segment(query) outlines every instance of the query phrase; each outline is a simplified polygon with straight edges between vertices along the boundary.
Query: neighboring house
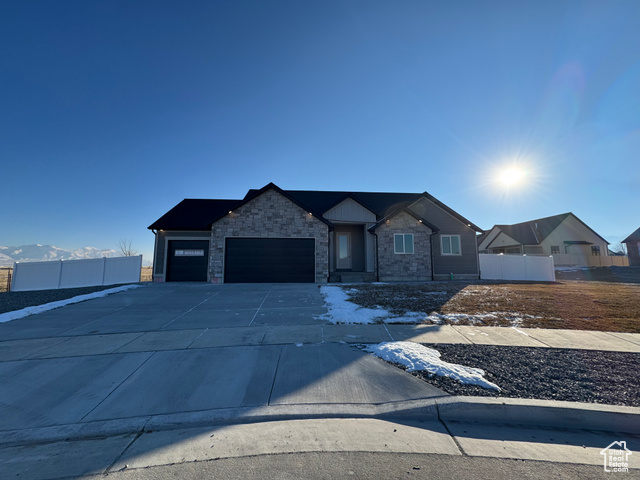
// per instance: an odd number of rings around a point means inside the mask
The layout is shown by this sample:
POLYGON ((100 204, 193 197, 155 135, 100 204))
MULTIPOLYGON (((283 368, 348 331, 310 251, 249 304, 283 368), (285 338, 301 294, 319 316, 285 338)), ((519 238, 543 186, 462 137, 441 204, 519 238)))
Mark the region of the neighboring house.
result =
POLYGON ((206 281, 216 283, 363 281, 422 281, 436 279, 478 279, 479 275, 476 235, 481 229, 427 193, 391 193, 312 191, 285 191, 272 183, 258 190, 250 190, 243 200, 207 200, 185 199, 149 227, 156 234, 153 270, 154 281, 206 281))
POLYGON ((640 228, 635 231, 624 240, 621 242, 626 244, 627 249, 627 253, 629 261, 629 265, 634 266, 640 266, 640 228))
POLYGON ((567 265, 590 266, 611 265, 612 261, 609 256, 608 242, 571 212, 511 225, 496 225, 489 231, 484 233, 479 239, 479 253, 506 254, 553 255, 555 265, 567 265))

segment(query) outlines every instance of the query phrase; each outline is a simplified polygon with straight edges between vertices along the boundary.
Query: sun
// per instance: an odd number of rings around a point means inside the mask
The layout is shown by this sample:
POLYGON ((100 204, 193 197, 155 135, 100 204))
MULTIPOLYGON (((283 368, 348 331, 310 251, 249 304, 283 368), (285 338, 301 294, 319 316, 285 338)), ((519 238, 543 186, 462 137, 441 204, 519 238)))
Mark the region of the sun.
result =
POLYGON ((525 180, 526 176, 526 172, 522 167, 516 166, 510 166, 500 170, 497 177, 498 182, 505 187, 513 187, 522 184, 525 180))

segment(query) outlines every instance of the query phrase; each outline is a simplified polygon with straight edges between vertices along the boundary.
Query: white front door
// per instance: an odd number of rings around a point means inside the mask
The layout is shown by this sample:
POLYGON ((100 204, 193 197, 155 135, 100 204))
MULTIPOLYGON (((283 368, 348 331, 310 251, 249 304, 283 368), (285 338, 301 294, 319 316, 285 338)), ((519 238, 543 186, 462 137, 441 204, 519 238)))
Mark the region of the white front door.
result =
POLYGON ((351 250, 351 237, 350 233, 344 232, 337 232, 336 235, 336 243, 337 247, 336 254, 337 252, 336 267, 338 269, 352 269, 351 250))

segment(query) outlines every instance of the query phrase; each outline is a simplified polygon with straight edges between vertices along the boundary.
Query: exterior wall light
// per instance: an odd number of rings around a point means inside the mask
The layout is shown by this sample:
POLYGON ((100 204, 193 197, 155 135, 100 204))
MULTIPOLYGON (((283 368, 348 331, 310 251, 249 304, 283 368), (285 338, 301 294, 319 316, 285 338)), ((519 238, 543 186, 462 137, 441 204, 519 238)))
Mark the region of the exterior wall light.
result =
POLYGON ((231 209, 228 213, 228 214, 232 214, 232 213, 231 209))

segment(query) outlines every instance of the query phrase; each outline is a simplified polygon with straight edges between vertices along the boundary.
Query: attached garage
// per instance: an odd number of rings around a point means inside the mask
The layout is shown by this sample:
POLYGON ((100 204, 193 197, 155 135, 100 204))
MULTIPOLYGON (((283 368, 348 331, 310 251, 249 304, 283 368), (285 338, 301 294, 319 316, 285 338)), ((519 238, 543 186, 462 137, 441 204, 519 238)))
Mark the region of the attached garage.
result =
POLYGON ((224 283, 298 283, 315 282, 315 238, 226 238, 225 242, 224 283))
POLYGON ((167 274, 166 281, 207 281, 207 269, 209 258, 209 241, 193 240, 169 240, 168 245, 167 274))

